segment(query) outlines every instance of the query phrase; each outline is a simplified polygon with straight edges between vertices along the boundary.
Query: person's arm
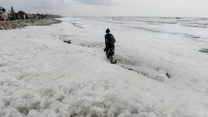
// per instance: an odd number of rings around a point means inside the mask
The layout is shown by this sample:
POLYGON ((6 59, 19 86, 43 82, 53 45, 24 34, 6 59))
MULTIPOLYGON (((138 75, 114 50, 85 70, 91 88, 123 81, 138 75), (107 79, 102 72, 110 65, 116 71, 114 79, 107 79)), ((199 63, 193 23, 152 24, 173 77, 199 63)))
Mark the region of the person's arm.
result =
POLYGON ((106 51, 107 46, 107 42, 106 35, 104 36, 105 38, 105 46, 104 51, 106 51))
POLYGON ((115 44, 116 40, 115 37, 112 35, 114 42, 115 44))
POLYGON ((105 47, 107 47, 107 39, 105 39, 105 47))

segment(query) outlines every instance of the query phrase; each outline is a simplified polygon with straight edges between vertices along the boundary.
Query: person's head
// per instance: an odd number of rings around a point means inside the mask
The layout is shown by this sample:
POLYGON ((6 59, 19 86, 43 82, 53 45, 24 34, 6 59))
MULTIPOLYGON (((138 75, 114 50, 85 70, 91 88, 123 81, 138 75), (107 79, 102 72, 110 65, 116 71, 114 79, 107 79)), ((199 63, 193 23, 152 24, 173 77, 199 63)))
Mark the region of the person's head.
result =
POLYGON ((110 29, 106 29, 106 33, 110 33, 110 29))

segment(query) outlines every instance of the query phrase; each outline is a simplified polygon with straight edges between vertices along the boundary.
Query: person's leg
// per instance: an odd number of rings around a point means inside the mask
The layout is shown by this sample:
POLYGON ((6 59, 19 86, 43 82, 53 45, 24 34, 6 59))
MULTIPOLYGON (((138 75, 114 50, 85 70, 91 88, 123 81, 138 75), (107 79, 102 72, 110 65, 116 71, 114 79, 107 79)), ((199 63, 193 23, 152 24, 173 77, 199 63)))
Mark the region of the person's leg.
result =
POLYGON ((109 50, 109 56, 111 56, 113 58, 115 52, 115 48, 114 44, 111 44, 109 50))
POLYGON ((109 52, 108 51, 110 50, 106 49, 106 56, 108 59, 108 54, 109 52))
POLYGON ((113 55, 111 56, 114 56, 115 52, 115 45, 113 43, 112 47, 113 55))
POLYGON ((112 50, 113 46, 110 42, 108 45, 107 58, 110 58, 112 55, 112 50))

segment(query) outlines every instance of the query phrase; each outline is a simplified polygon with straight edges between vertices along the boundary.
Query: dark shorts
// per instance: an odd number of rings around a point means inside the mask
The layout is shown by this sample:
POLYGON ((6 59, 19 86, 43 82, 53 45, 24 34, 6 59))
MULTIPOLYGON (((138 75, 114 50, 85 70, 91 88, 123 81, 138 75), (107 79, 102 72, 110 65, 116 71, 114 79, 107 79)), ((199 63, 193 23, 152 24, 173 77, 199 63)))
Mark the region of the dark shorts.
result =
POLYGON ((115 45, 113 44, 108 44, 107 48, 106 49, 106 57, 109 58, 114 56, 115 52, 115 45))

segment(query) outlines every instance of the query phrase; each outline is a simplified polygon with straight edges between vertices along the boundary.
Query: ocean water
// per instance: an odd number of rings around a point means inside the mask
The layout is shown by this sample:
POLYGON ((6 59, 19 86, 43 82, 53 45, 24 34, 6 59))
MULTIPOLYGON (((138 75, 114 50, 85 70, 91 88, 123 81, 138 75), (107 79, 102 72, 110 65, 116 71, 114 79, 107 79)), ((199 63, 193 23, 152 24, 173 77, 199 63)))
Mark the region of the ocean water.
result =
POLYGON ((189 38, 194 39, 192 38, 201 39, 208 39, 208 34, 206 33, 208 30, 208 18, 195 18, 175 17, 72 17, 76 19, 75 22, 80 22, 76 25, 81 25, 84 27, 86 27, 94 29, 103 29, 103 27, 107 28, 108 27, 114 29, 120 30, 121 29, 126 29, 126 31, 133 29, 136 30, 143 31, 151 33, 157 33, 173 35, 181 36, 185 38, 189 38))

